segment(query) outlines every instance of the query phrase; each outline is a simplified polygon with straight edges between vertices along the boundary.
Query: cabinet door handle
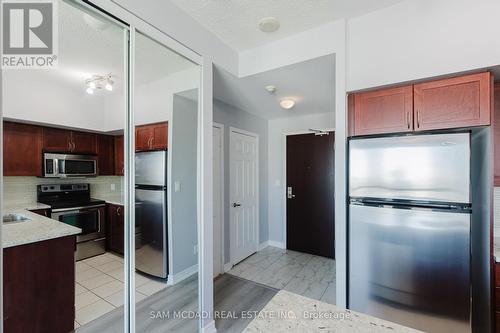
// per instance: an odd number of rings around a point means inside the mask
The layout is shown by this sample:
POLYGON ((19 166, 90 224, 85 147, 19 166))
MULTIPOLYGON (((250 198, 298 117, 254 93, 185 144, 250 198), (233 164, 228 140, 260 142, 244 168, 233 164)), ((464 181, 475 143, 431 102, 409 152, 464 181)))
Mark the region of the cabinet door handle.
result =
POLYGON ((410 116, 409 112, 406 112, 406 116, 407 128, 410 129, 410 116))
POLYGON ((153 141, 153 140, 152 136, 149 140, 149 147, 151 150, 153 143, 152 145, 153 141))
POLYGON ((121 207, 117 207, 117 208, 116 212, 119 217, 120 215, 121 207))
POLYGON ((69 151, 71 151, 71 143, 69 140, 67 144, 68 150, 69 151))
POLYGON ((417 128, 421 127, 420 126, 420 112, 421 111, 417 110, 417 128))

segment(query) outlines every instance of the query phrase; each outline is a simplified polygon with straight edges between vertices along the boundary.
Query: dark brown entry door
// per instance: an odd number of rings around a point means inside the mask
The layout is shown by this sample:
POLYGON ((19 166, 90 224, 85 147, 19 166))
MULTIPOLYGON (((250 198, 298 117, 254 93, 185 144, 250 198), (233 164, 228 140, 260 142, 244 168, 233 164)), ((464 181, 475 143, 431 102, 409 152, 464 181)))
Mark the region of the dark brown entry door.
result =
POLYGON ((287 136, 287 165, 286 169, 287 177, 287 224, 286 228, 287 242, 287 249, 318 255, 335 259, 334 249, 334 133, 321 136, 312 134, 296 135, 287 136))

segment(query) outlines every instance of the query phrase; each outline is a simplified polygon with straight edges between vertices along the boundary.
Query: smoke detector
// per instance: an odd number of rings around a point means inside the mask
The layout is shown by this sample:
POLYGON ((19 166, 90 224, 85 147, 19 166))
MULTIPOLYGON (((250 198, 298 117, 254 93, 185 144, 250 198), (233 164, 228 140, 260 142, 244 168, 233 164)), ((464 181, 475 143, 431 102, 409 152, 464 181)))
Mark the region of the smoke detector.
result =
POLYGON ((274 17, 265 17, 260 20, 259 25, 259 29, 264 32, 269 33, 274 32, 278 30, 280 26, 280 22, 274 17))
POLYGON ((276 89, 276 86, 272 85, 267 85, 266 87, 265 85, 265 90, 270 93, 270 94, 275 93, 276 89))

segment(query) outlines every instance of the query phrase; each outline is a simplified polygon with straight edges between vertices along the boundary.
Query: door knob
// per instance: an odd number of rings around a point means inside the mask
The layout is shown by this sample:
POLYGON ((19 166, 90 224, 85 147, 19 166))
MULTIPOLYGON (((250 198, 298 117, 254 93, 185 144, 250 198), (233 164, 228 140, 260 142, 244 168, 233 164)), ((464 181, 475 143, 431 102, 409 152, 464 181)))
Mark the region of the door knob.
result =
POLYGON ((241 205, 241 204, 234 202, 236 203, 233 203, 232 207, 233 205, 233 209, 234 208, 242 206, 241 205))

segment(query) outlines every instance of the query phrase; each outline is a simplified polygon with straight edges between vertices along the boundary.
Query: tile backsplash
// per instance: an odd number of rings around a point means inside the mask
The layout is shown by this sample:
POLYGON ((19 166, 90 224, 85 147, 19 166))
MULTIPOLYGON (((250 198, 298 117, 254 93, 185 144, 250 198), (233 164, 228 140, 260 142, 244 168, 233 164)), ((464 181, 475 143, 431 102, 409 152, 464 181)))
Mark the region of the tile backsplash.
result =
POLYGON ((100 176, 93 178, 56 179, 52 179, 33 177, 4 177, 4 192, 3 194, 4 206, 16 206, 26 204, 31 204, 37 201, 36 197, 37 191, 36 187, 40 184, 82 183, 90 183, 91 196, 100 198, 119 195, 122 193, 123 185, 123 177, 119 176, 100 176))

